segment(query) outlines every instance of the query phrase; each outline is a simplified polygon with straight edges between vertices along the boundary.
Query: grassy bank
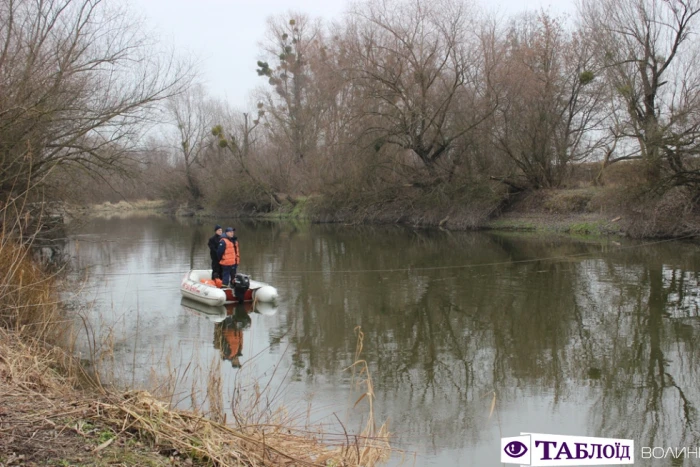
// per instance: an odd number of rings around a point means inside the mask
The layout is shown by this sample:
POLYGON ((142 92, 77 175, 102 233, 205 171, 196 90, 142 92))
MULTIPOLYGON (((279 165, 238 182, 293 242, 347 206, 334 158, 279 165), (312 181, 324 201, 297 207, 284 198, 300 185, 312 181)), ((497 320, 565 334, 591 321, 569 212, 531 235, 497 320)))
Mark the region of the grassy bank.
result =
MULTIPOLYGON (((261 402, 238 406, 235 420, 228 420, 222 405, 210 404, 208 412, 174 410, 161 400, 144 391, 119 390, 101 385, 99 376, 88 371, 73 355, 79 332, 89 327, 89 322, 77 329, 73 324, 81 321, 56 300, 59 277, 50 275, 32 261, 29 249, 6 237, 0 237, 0 465, 164 465, 240 465, 251 466, 276 465, 375 465, 389 454, 388 434, 384 425, 375 429, 370 405, 369 422, 357 437, 325 432, 284 417, 284 407, 272 411, 261 402)), ((370 404, 373 398, 371 380, 366 372, 360 372, 359 382, 370 404)), ((212 400, 223 400, 215 375, 209 375, 212 380, 212 400)), ((264 392, 257 391, 250 396, 256 401, 267 400, 264 392)), ((359 332, 358 348, 362 340, 359 332)))
POLYGON ((339 192, 331 195, 291 196, 282 193, 274 196, 231 197, 237 201, 205 203, 206 208, 196 210, 187 205, 164 201, 140 201, 101 204, 72 210, 85 215, 104 217, 163 214, 206 218, 237 217, 303 221, 322 223, 367 224, 400 224, 456 230, 476 230, 480 229, 567 233, 579 235, 618 235, 636 238, 666 238, 694 236, 700 233, 700 211, 692 194, 679 188, 656 192, 641 184, 629 185, 617 183, 613 177, 605 186, 593 186, 585 183, 575 187, 532 191, 512 194, 504 191, 502 186, 493 184, 458 188, 446 186, 430 187, 402 186, 386 187, 378 191, 364 192, 339 192))
POLYGON ((632 220, 636 217, 628 204, 620 198, 620 194, 614 190, 602 188, 590 188, 543 190, 518 196, 496 216, 485 221, 482 228, 493 230, 543 232, 565 233, 575 235, 629 235, 632 220))
POLYGON ((125 201, 123 200, 116 203, 112 203, 108 201, 103 203, 84 206, 73 205, 69 207, 68 211, 74 217, 86 216, 97 217, 129 217, 141 215, 147 215, 171 213, 175 213, 176 209, 173 204, 165 200, 139 200, 125 201))
POLYGON ((609 187, 591 187, 572 189, 542 190, 521 195, 495 216, 484 223, 483 228, 501 230, 545 231, 583 235, 617 235, 635 238, 683 238, 700 235, 700 214, 692 195, 680 189, 670 190, 662 194, 646 191, 643 186, 633 187, 613 186, 609 187))

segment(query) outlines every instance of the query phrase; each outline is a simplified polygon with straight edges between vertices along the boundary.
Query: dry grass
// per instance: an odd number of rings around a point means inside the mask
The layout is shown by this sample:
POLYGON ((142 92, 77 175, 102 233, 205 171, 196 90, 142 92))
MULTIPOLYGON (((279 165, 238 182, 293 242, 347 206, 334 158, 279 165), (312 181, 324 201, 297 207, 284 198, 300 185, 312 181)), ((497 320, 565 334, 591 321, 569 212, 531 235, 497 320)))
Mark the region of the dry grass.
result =
POLYGON ((173 209, 171 202, 163 200, 134 200, 128 201, 123 200, 113 203, 108 201, 98 204, 93 204, 81 206, 71 206, 67 209, 72 219, 80 219, 84 217, 109 218, 126 218, 144 216, 149 216, 171 212, 173 209))
POLYGON ((351 367, 353 371, 353 379, 358 387, 366 389, 354 405, 356 406, 365 398, 368 404, 368 419, 360 437, 356 440, 355 449, 350 449, 349 444, 342 453, 347 458, 355 465, 369 466, 378 464, 388 459, 391 449, 389 443, 390 434, 386 422, 377 428, 374 416, 374 388, 367 362, 361 358, 364 335, 360 327, 356 327, 357 340, 355 362, 351 367))
POLYGON ((696 194, 684 188, 676 187, 661 194, 649 193, 640 194, 634 204, 628 205, 624 218, 626 231, 629 236, 639 238, 676 238, 697 236, 700 232, 700 209, 695 198, 696 194))
POLYGON ((158 210, 167 207, 167 202, 160 200, 141 200, 125 201, 123 200, 116 203, 110 203, 109 201, 92 206, 89 208, 97 212, 102 211, 114 212, 115 211, 141 211, 158 210))
MULTIPOLYGON (((352 367, 358 369, 358 382, 366 389, 361 399, 369 403, 369 417, 366 427, 359 435, 331 434, 294 428, 284 416, 284 410, 269 412, 266 421, 253 424, 226 425, 225 415, 220 422, 203 416, 199 412, 171 410, 166 403, 143 391, 112 392, 105 390, 103 394, 75 390, 80 379, 66 376, 57 362, 66 358, 60 348, 49 348, 46 344, 20 337, 18 333, 0 329, 0 407, 7 408, 0 415, 8 416, 8 407, 21 407, 20 401, 32 401, 33 410, 11 414, 12 426, 0 425, 0 433, 12 430, 14 439, 20 437, 24 431, 18 423, 35 432, 46 431, 54 435, 40 436, 42 449, 50 448, 56 432, 66 430, 87 437, 83 425, 100 425, 102 432, 114 433, 97 445, 91 444, 93 452, 99 452, 114 443, 124 445, 131 439, 150 446, 150 450, 162 453, 174 453, 198 465, 239 465, 372 466, 386 459, 390 452, 386 427, 376 428, 373 413, 373 388, 365 361, 360 360, 352 367)), ((85 451, 85 439, 77 438, 75 451, 85 451)), ((67 453, 54 448, 62 458, 74 458, 76 453, 67 453)), ((27 447, 23 455, 25 460, 36 453, 27 447)), ((2 459, 4 446, 0 442, 0 463, 2 459)), ((361 332, 357 342, 361 348, 361 332)))

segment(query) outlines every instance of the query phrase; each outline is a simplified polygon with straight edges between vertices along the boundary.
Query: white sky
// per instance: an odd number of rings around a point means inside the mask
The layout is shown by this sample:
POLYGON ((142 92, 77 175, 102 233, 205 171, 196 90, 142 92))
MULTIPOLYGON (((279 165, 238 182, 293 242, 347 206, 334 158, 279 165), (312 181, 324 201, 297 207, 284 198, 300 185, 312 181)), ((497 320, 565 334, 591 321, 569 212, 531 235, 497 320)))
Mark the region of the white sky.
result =
MULTIPOLYGON (((259 43, 264 37, 267 17, 292 10, 327 19, 339 18, 345 10, 346 2, 342 0, 129 0, 130 4, 137 15, 144 17, 148 28, 153 30, 164 44, 173 46, 184 53, 188 54, 200 63, 200 77, 210 94, 224 99, 234 106, 243 109, 249 106, 249 94, 255 87, 265 84, 255 71, 259 53, 259 43)), ((544 8, 553 14, 574 13, 573 0, 475 0, 487 8, 496 10, 507 16, 523 11, 544 8)))

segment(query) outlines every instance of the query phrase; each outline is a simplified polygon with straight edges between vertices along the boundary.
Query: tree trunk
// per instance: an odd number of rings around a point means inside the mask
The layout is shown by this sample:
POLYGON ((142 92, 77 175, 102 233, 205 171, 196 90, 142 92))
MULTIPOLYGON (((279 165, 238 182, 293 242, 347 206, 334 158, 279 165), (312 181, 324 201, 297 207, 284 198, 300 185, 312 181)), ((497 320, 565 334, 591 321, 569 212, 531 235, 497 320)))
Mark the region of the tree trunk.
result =
POLYGON ((193 174, 189 165, 186 165, 186 172, 187 186, 193 201, 195 209, 202 209, 201 200, 201 191, 197 182, 193 174))

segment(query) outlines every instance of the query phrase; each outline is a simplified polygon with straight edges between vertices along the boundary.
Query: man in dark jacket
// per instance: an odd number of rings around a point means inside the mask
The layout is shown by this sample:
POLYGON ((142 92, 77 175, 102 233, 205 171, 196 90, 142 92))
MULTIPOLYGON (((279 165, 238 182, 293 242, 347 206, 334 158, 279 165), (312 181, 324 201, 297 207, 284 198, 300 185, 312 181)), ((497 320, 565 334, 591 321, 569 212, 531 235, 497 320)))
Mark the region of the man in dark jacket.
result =
POLYGON ((217 252, 220 241, 222 237, 222 227, 219 225, 215 225, 215 235, 208 239, 208 245, 210 252, 211 263, 212 269, 212 279, 220 279, 222 274, 222 269, 219 263, 219 257, 217 252))

